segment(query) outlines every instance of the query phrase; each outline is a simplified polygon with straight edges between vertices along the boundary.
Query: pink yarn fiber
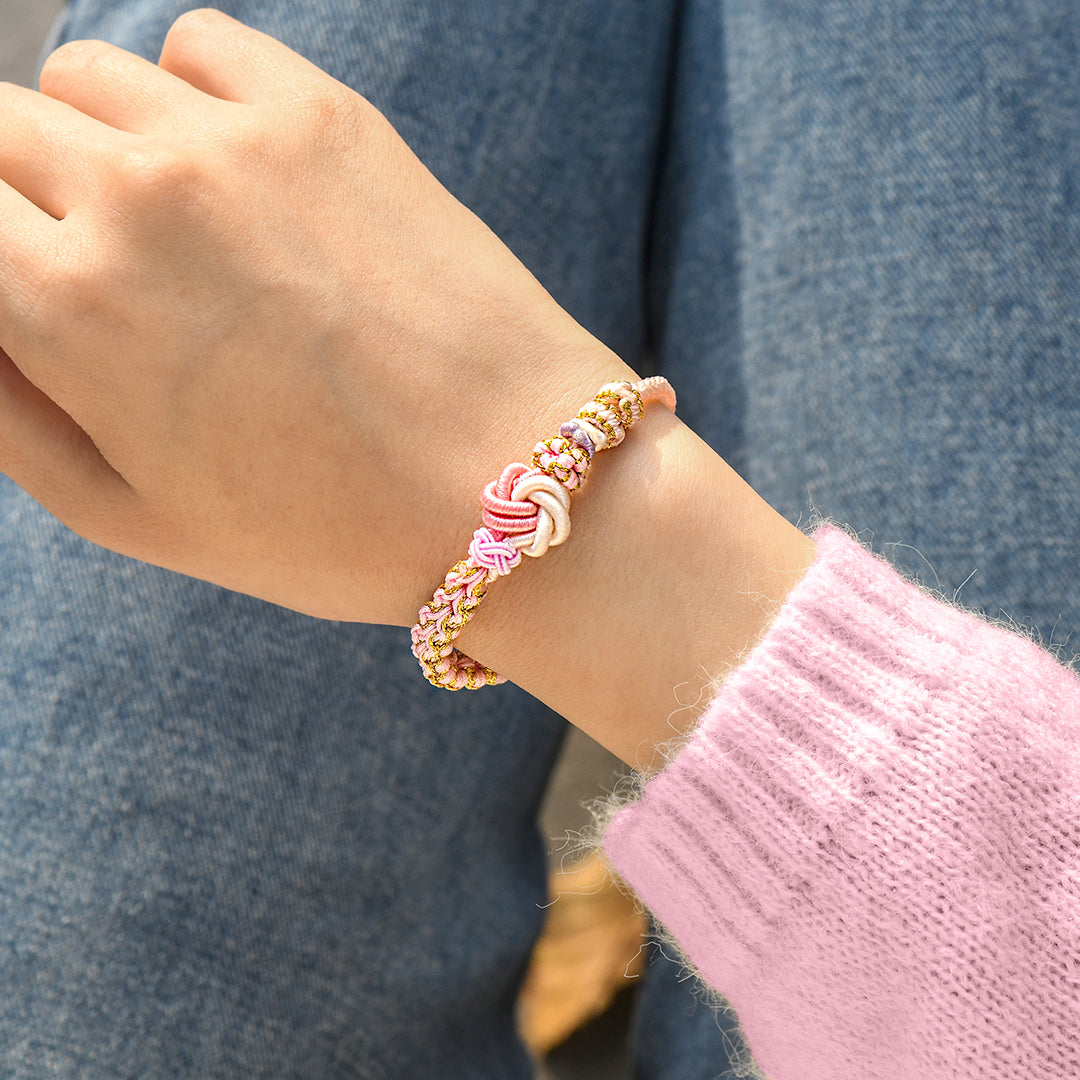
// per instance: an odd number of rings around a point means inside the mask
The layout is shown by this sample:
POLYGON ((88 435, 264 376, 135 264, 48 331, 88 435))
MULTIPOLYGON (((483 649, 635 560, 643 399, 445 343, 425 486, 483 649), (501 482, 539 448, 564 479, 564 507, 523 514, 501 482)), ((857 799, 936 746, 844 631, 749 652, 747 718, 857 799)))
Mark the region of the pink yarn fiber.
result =
POLYGON ((692 737, 636 801, 617 813, 604 839, 610 859, 681 945, 704 979, 732 1002, 762 1072, 772 1080, 1069 1080, 1080 1077, 1080 679, 1031 642, 933 598, 836 529, 817 532, 818 558, 793 591, 762 640, 724 681, 692 737))

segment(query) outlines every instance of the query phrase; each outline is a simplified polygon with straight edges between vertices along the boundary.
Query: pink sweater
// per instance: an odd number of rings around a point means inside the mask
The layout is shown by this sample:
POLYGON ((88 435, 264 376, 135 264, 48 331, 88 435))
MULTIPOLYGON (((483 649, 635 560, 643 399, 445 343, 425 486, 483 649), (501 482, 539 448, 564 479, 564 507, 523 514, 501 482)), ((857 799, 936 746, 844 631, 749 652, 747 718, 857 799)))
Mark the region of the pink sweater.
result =
POLYGON ((619 812, 604 835, 608 858, 673 935, 706 981, 732 1001, 762 1072, 771 1080, 1061 1080, 1080 1077, 1080 679, 1028 641, 935 600, 835 529, 818 532, 818 558, 761 642, 723 684, 690 741, 632 804, 619 812))

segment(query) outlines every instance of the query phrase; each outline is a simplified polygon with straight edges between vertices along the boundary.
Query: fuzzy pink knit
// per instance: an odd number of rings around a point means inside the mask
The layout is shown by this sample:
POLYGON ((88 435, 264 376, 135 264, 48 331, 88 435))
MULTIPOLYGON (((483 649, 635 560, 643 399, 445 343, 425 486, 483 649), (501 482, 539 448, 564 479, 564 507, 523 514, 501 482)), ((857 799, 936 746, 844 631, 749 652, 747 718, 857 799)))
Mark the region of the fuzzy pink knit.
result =
POLYGON ((609 859, 682 946, 705 980, 733 1003, 761 1070, 771 1080, 1060 1080, 1080 1077, 1080 680, 1031 642, 933 599, 836 529, 817 533, 818 557, 758 646, 724 682, 690 741, 632 804, 618 812, 604 836, 609 859))

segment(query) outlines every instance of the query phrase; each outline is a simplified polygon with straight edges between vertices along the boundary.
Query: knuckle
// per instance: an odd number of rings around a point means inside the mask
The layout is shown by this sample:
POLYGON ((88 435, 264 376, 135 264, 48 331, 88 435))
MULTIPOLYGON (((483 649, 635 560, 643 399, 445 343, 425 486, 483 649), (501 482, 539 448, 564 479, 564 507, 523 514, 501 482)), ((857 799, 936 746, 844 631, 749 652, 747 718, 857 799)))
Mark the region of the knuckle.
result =
POLYGON ((166 44, 169 50, 184 49, 208 34, 219 32, 223 17, 221 12, 210 8, 197 8, 183 13, 173 22, 166 36, 166 44))
POLYGON ((360 98, 345 88, 317 87, 308 87, 291 95, 286 110, 277 105, 263 109, 252 110, 245 118, 235 121, 226 144, 228 155, 241 170, 262 170, 272 163, 275 169, 310 169, 313 161, 344 152, 350 154, 365 141, 365 128, 362 113, 356 106, 360 98))
POLYGON ((266 163, 277 159, 281 153, 281 135, 272 124, 267 124, 257 112, 253 111, 234 118, 226 136, 219 141, 217 148, 228 161, 234 162, 241 166, 266 163))
POLYGON ((379 114, 358 95, 340 84, 323 84, 294 99, 292 129, 306 145, 314 145, 336 152, 353 150, 369 139, 379 114))
POLYGON ((305 120, 322 129, 332 128, 342 123, 352 121, 354 113, 352 94, 343 87, 335 84, 327 84, 313 88, 297 100, 298 108, 303 114, 305 120))
POLYGON ((84 79, 106 64, 113 47, 102 41, 94 40, 78 40, 65 43, 52 52, 44 62, 39 78, 39 84, 44 92, 48 93, 84 79))
POLYGON ((133 209, 144 210, 158 206, 176 209, 188 202, 202 174, 198 164, 191 155, 178 148, 156 145, 133 144, 126 147, 117 154, 106 182, 114 198, 133 209))

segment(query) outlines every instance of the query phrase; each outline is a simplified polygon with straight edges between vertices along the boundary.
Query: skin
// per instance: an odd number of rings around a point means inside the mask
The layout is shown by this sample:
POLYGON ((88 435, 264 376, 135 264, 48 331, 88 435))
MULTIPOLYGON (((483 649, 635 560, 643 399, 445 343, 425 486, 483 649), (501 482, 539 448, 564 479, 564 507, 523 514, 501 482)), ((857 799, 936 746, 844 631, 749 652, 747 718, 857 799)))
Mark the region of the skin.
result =
MULTIPOLYGON (((101 42, 71 42, 52 55, 41 72, 41 93, 0 85, 0 468, 74 531, 110 549, 322 618, 409 625, 479 523, 477 497, 485 482, 576 413, 604 381, 638 376, 564 312, 486 226, 444 190, 368 102, 277 42, 211 10, 183 15, 168 34, 158 66, 101 42)), ((675 697, 691 702, 755 640, 814 555, 811 543, 769 508, 676 418, 656 407, 617 450, 598 461, 587 489, 574 499, 572 539, 496 584, 460 640, 463 648, 536 694, 633 764, 648 765, 655 748, 693 720, 675 697)))

